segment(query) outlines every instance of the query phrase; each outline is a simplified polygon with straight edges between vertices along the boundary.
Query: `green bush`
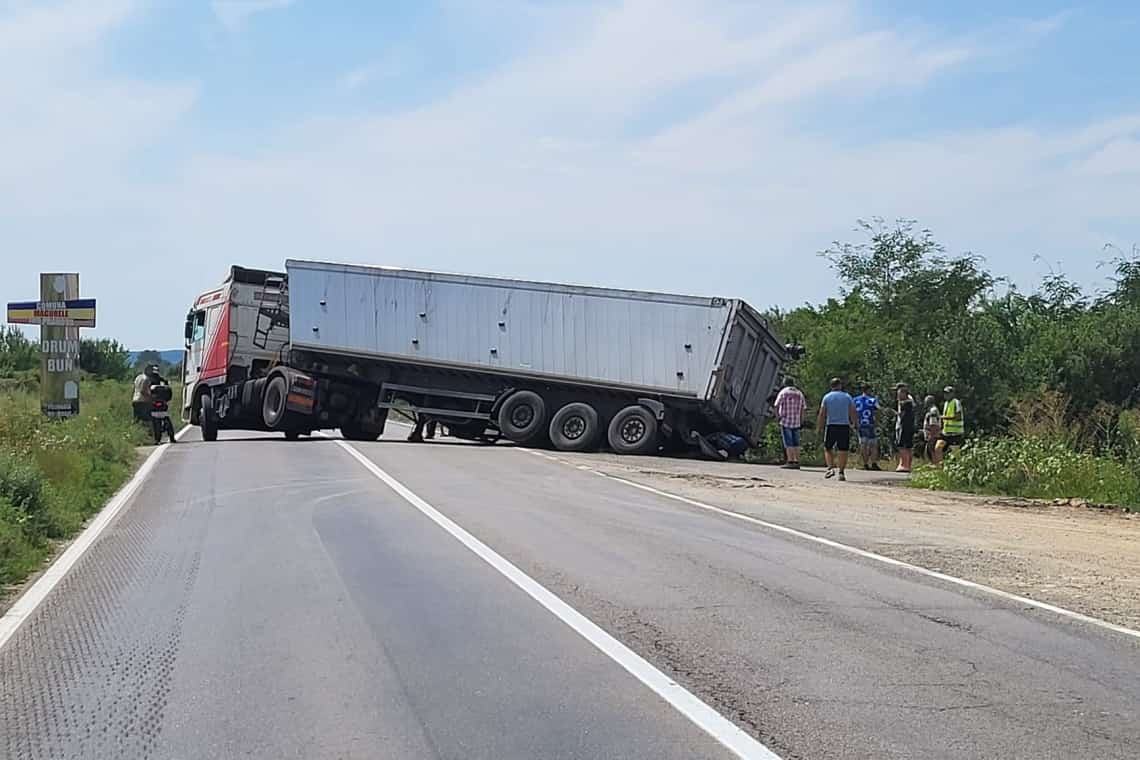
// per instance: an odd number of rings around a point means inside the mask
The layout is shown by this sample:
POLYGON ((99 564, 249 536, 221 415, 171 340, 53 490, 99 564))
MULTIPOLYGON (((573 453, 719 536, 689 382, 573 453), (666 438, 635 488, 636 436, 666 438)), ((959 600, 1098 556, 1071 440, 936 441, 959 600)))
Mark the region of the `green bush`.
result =
POLYGON ((923 488, 1050 499, 1061 498, 1081 498, 1093 503, 1122 506, 1135 510, 1140 509, 1140 480, 1135 469, 1115 460, 1077 451, 1065 442, 1038 437, 1013 438, 996 437, 969 442, 959 451, 950 455, 941 469, 926 468, 916 472, 911 485, 923 488))
POLYGON ((131 405, 131 385, 125 382, 84 378, 81 391, 81 415, 64 421, 47 420, 40 413, 38 396, 27 392, 0 391, 0 583, 13 583, 27 576, 51 553, 51 541, 67 538, 77 532, 127 478, 137 458, 137 446, 148 441, 148 431, 133 421, 131 405))

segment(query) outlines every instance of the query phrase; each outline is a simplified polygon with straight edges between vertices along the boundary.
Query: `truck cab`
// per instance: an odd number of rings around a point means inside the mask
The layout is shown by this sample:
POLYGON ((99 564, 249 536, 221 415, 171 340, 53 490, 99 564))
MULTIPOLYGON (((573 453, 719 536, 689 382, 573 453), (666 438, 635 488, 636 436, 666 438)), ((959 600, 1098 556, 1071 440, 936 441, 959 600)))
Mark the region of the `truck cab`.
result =
POLYGON ((275 364, 279 363, 289 340, 289 321, 287 279, 284 273, 233 266, 225 281, 218 287, 200 294, 195 300, 186 317, 184 328, 186 359, 184 366, 183 418, 195 424, 201 424, 202 400, 222 397, 216 391, 250 380, 266 376, 275 364))

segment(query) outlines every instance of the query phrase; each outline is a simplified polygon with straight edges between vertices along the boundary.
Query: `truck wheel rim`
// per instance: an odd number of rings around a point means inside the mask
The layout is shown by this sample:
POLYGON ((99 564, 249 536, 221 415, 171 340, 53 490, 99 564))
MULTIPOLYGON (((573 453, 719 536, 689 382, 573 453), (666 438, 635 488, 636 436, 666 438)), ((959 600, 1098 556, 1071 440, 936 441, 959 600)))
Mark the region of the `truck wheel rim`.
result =
POLYGON ((576 440, 580 438, 585 434, 587 426, 585 419, 583 417, 575 415, 566 419, 563 423, 562 428, 562 435, 569 440, 576 440))
POLYGON ((627 420, 622 424, 620 432, 622 440, 628 444, 637 444, 643 439, 646 433, 646 426, 643 420, 634 417, 627 420))
POLYGON ((510 416, 511 422, 516 428, 525 428, 530 425, 534 419, 535 415, 534 409, 528 404, 521 404, 513 409, 510 416))
POLYGON ((273 418, 277 418, 279 411, 279 407, 281 404, 281 395, 279 391, 275 386, 271 386, 268 392, 269 396, 269 407, 273 418))

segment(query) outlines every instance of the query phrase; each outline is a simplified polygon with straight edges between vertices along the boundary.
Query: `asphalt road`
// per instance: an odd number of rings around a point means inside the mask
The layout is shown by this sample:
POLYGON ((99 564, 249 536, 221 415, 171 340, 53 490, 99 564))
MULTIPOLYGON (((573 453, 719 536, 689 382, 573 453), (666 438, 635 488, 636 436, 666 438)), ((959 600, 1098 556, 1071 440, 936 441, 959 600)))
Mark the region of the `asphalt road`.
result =
MULTIPOLYGON (((164 455, 133 502, 0 652, 0 758, 722 758, 732 756, 722 745, 330 440, 299 441, 226 433, 213 445, 189 437, 164 455)), ((718 516, 506 446, 401 443, 395 427, 388 440, 354 447, 395 480, 784 758, 1136 758, 1140 748, 1140 645, 1134 639, 718 516)))

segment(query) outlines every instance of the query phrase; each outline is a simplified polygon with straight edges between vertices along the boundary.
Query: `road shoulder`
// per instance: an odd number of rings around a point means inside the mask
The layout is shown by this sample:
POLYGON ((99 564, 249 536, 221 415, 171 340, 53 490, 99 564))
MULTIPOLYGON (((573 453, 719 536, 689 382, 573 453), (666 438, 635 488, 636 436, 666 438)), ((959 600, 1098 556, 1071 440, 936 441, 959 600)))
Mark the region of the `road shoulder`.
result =
POLYGON ((789 472, 770 467, 658 458, 621 458, 605 454, 584 455, 558 454, 564 461, 736 512, 800 530, 909 563, 1069 609, 1127 627, 1140 628, 1140 520, 1137 515, 1096 509, 912 490, 890 475, 855 472, 847 484, 823 480, 821 471, 789 472))

